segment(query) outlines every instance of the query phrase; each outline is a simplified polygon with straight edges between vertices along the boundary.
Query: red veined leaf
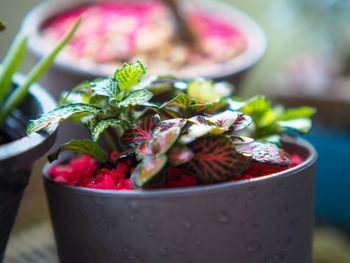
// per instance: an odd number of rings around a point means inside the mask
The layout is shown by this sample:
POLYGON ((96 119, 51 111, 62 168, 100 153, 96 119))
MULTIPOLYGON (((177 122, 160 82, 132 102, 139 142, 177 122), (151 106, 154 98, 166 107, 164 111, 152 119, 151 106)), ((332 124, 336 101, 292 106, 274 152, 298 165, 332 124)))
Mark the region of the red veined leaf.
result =
POLYGON ((176 141, 180 135, 181 129, 180 127, 173 127, 160 133, 158 133, 153 137, 151 142, 149 143, 151 144, 153 153, 158 154, 162 154, 167 152, 176 141))
POLYGON ((178 166, 184 164, 188 162, 192 159, 194 154, 193 153, 188 147, 182 146, 175 146, 170 150, 168 154, 168 158, 170 165, 174 166, 178 166))
POLYGON ((235 132, 239 130, 243 129, 250 125, 252 123, 252 119, 249 115, 243 114, 239 112, 238 111, 238 116, 234 123, 230 126, 229 131, 230 133, 235 132))
POLYGON ((208 111, 214 107, 213 103, 207 103, 205 104, 198 104, 188 105, 188 109, 190 109, 191 110, 193 115, 196 114, 201 113, 207 111, 208 111))
POLYGON ((237 146, 236 148, 239 152, 251 154, 252 156, 253 161, 264 164, 270 165, 289 166, 291 161, 288 153, 282 149, 275 145, 270 143, 264 143, 255 141, 251 143, 237 146))
POLYGON ((236 111, 226 110, 224 112, 207 117, 207 119, 210 123, 215 125, 221 128, 228 130, 236 121, 240 114, 236 111))
POLYGON ((150 142, 151 141, 148 141, 138 146, 135 150, 136 155, 138 160, 140 160, 150 156, 154 155, 150 142))
POLYGON ((183 128, 187 121, 186 119, 180 118, 175 118, 173 119, 172 119, 161 121, 159 126, 155 132, 156 133, 163 132, 173 127, 178 127, 183 128))
POLYGON ((167 162, 167 156, 163 154, 161 155, 156 155, 145 158, 141 163, 139 163, 133 172, 130 178, 131 185, 135 188, 141 187, 143 186, 149 182, 160 172, 167 162))
POLYGON ((241 136, 230 136, 231 141, 232 143, 237 145, 250 143, 254 141, 254 139, 249 137, 241 136))
POLYGON ((138 121, 125 131, 121 138, 121 141, 126 144, 128 144, 134 147, 143 144, 143 143, 152 139, 152 134, 154 130, 158 127, 160 122, 160 119, 159 115, 154 115, 151 117, 146 117, 142 119, 138 120, 138 121))
POLYGON ((207 119, 206 116, 201 115, 198 115, 194 116, 188 119, 188 121, 192 122, 193 123, 201 124, 206 125, 210 124, 207 119))
POLYGON ((250 162, 250 158, 237 153, 229 138, 225 136, 208 136, 195 141, 188 145, 189 148, 194 154, 193 158, 183 166, 188 173, 195 176, 204 181, 217 182, 228 180, 235 174, 239 174, 247 168, 250 162))

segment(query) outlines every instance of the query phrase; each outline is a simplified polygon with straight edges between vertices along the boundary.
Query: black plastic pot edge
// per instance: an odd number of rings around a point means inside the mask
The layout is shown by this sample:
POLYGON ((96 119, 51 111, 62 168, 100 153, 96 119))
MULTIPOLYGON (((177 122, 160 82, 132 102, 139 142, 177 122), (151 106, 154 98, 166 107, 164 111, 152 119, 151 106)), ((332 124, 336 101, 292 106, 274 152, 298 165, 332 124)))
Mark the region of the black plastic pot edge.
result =
MULTIPOLYGON (((8 171, 20 169, 35 161, 40 156, 44 154, 54 143, 58 125, 54 124, 46 128, 40 133, 33 133, 8 143, 0 145, 0 170, 5 169, 8 171)), ((34 83, 30 86, 29 93, 39 104, 42 113, 46 113, 55 107, 56 103, 52 97, 42 88, 37 84, 34 83)), ((23 75, 19 74, 15 74, 13 79, 15 83, 23 83, 25 79, 23 75)))
POLYGON ((185 188, 166 189, 144 190, 121 191, 113 190, 105 190, 86 188, 71 186, 59 183, 47 176, 50 168, 53 164, 46 163, 43 168, 43 176, 45 181, 55 188, 62 188, 67 191, 78 192, 81 194, 92 195, 100 195, 100 194, 132 198, 158 198, 164 196, 169 196, 173 197, 180 196, 186 196, 199 195, 206 192, 212 192, 221 191, 227 188, 231 188, 233 187, 238 189, 242 187, 246 187, 248 185, 269 183, 267 182, 273 181, 281 177, 290 176, 313 165, 317 160, 317 153, 314 147, 307 141, 299 137, 285 137, 284 143, 291 145, 294 145, 305 148, 309 154, 303 163, 289 169, 266 176, 259 177, 237 181, 220 183, 204 186, 200 186, 185 188))
MULTIPOLYGON (((204 10, 211 12, 213 10, 217 11, 230 21, 234 22, 247 39, 248 47, 246 51, 234 58, 230 60, 210 66, 196 67, 196 72, 202 72, 199 75, 206 78, 223 80, 228 79, 232 79, 233 75, 237 75, 253 66, 262 58, 266 51, 267 45, 267 38, 261 26, 251 17, 242 11, 227 3, 209 0, 200 0, 200 4, 202 5, 204 10)), ((45 22, 55 15, 80 5, 92 2, 94 0, 78 0, 73 2, 68 0, 62 1, 51 0, 43 2, 34 7, 24 18, 21 28, 31 36, 29 40, 29 49, 38 59, 44 55, 39 43, 43 41, 40 30, 45 22)), ((91 70, 75 66, 64 60, 57 58, 53 66, 58 68, 63 71, 72 74, 84 75, 84 79, 93 79, 105 74, 102 72, 94 72, 91 70)), ((184 77, 188 79, 193 77, 184 77)))

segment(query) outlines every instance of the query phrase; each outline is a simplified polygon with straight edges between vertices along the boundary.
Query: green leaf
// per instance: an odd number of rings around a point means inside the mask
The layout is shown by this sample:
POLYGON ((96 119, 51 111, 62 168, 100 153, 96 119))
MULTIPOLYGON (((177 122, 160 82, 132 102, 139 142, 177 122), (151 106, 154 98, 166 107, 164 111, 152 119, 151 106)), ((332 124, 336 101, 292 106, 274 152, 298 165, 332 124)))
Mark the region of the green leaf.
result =
POLYGON ((37 132, 48 126, 49 124, 53 124, 58 123, 69 118, 77 117, 81 117, 92 114, 97 114, 102 112, 101 108, 93 105, 77 103, 78 104, 74 104, 64 105, 53 110, 45 114, 34 120, 30 120, 26 128, 26 133, 29 134, 33 132, 37 132))
POLYGON ((121 69, 116 70, 115 74, 114 75, 114 79, 118 80, 120 90, 129 90, 133 87, 140 82, 141 77, 146 73, 145 69, 141 63, 139 62, 138 62, 134 64, 124 64, 123 68, 121 69))
POLYGON ((134 188, 142 187, 151 181, 162 169, 166 164, 167 162, 167 157, 164 153, 160 155, 156 155, 145 158, 141 163, 140 162, 134 170, 130 178, 130 181, 134 188))
POLYGON ((153 95, 154 94, 146 89, 141 89, 135 91, 130 94, 124 99, 117 104, 118 107, 128 107, 138 105, 147 102, 152 98, 153 95))
POLYGON ((137 122, 129 127, 124 133, 121 138, 121 141, 125 144, 130 145, 134 147, 136 147, 152 139, 153 131, 159 126, 160 120, 159 115, 154 115, 151 117, 146 117, 137 121, 137 122))
POLYGON ((108 78, 100 81, 92 82, 90 84, 92 90, 95 94, 108 97, 108 98, 112 99, 117 97, 119 92, 118 83, 118 81, 114 79, 110 78, 108 78))
POLYGON ((284 128, 289 129, 295 130, 300 133, 303 134, 305 134, 311 129, 312 123, 311 119, 305 118, 297 118, 299 119, 295 119, 283 121, 278 121, 277 124, 284 128))
POLYGON ((89 100, 86 99, 89 98, 89 95, 85 92, 90 91, 91 91, 91 88, 90 81, 83 81, 83 82, 79 84, 72 89, 68 92, 63 92, 60 98, 58 105, 62 105, 70 103, 88 103, 89 100), (79 95, 83 98, 80 98, 80 101, 76 101, 75 99, 77 95, 79 95), (73 98, 71 98, 69 97, 73 96, 73 98))
POLYGON ((252 117, 253 121, 254 121, 258 128, 262 126, 264 126, 272 122, 265 119, 268 112, 269 111, 271 111, 271 107, 270 103, 266 97, 264 96, 258 96, 253 98, 246 102, 246 105, 245 105, 239 109, 239 111, 252 117))
POLYGON ((208 103, 213 102, 219 100, 222 96, 216 92, 215 92, 214 88, 214 84, 212 80, 207 80, 199 79, 201 80, 196 80, 189 83, 188 82, 187 94, 191 97, 199 100, 203 102, 208 103))
POLYGON ((137 147, 136 152, 138 158, 141 159, 151 155, 159 154, 163 154, 167 152, 174 144, 178 138, 181 131, 181 127, 173 127, 171 128, 153 135, 152 139, 137 147))
POLYGON ((12 82, 12 77, 14 73, 17 69, 23 57, 28 37, 27 34, 20 32, 16 36, 11 45, 5 57, 2 62, 2 66, 0 69, 0 105, 1 105, 7 93, 11 86, 12 82))
POLYGON ((237 146, 237 151, 247 154, 249 154, 252 156, 252 160, 256 162, 268 165, 289 166, 291 161, 288 153, 274 144, 268 143, 264 143, 255 141, 251 143, 237 146))
POLYGON ((281 121, 285 121, 294 119, 307 118, 311 117, 316 113, 316 109, 311 107, 305 106, 301 106, 303 107, 287 109, 284 113, 278 116, 278 120, 281 121))
POLYGON ((48 158, 50 162, 57 160, 58 156, 61 151, 68 151, 76 153, 81 154, 87 155, 95 159, 100 162, 104 163, 108 161, 108 158, 104 151, 102 150, 98 144, 90 140, 87 139, 85 140, 76 141, 78 140, 72 140, 69 142, 61 146, 52 154, 50 154, 48 158))
POLYGON ((193 153, 188 147, 184 146, 175 146, 169 151, 168 156, 168 160, 171 166, 176 166, 182 165, 188 162, 192 159, 194 155, 193 153))
POLYGON ((104 119, 106 120, 101 120, 97 122, 94 126, 91 131, 92 137, 95 142, 97 141, 101 133, 103 133, 105 129, 106 129, 113 126, 122 125, 127 126, 128 124, 128 122, 123 120, 115 119, 104 119))
POLYGON ((194 154, 193 158, 183 166, 184 170, 190 174, 195 176, 204 181, 215 182, 227 181, 235 174, 239 174, 247 168, 250 162, 250 158, 237 153, 229 138, 225 136, 208 136, 195 141, 188 145, 188 147, 194 154))
POLYGON ((32 69, 27 76, 23 84, 16 88, 11 94, 2 106, 0 110, 0 127, 6 118, 12 111, 15 108, 25 99, 28 93, 29 86, 38 79, 45 70, 49 67, 51 63, 57 55, 69 41, 72 37, 78 27, 80 23, 82 18, 80 17, 77 21, 74 26, 70 31, 63 39, 53 50, 49 55, 41 59, 32 69))

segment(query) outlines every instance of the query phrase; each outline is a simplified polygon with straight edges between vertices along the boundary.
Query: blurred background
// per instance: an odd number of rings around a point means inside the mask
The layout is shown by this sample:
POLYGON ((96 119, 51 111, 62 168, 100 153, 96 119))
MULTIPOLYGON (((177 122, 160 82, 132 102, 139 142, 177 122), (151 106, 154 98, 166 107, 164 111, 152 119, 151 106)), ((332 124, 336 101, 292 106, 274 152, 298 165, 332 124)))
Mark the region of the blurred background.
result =
MULTIPOLYGON (((314 254, 314 263, 350 263, 350 172, 347 165, 350 160, 350 1, 346 0, 267 0, 263 1, 247 0, 225 0, 242 10, 255 19, 263 28, 266 33, 268 44, 267 52, 259 63, 253 67, 239 84, 240 96, 245 97, 266 93, 277 103, 281 102, 289 106, 310 105, 316 107, 318 112, 314 119, 314 125, 307 138, 318 149, 319 157, 316 184, 316 220, 314 254)), ((9 254, 14 253, 11 246, 14 238, 30 228, 37 226, 47 221, 49 217, 43 190, 40 172, 44 159, 37 161, 30 184, 25 193, 10 243, 9 254)), ((6 22, 7 30, 0 34, 0 60, 2 59, 19 27, 24 15, 41 0, 0 0, 0 20, 6 22)), ((33 65, 33 59, 28 56, 21 69, 25 72, 33 65)))

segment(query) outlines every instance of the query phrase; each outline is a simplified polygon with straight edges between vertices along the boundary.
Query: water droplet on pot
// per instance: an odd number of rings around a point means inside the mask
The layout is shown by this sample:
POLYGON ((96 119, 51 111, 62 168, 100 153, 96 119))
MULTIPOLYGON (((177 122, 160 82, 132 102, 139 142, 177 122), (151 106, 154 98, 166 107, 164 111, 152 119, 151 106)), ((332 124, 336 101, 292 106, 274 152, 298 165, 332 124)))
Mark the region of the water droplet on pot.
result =
POLYGON ((248 198, 252 200, 253 199, 255 199, 257 195, 257 191, 256 191, 255 187, 252 187, 248 189, 248 198))
POLYGON ((147 232, 149 236, 154 236, 155 234, 156 226, 152 224, 149 224, 147 227, 147 232))
POLYGON ((230 221, 230 216, 228 212, 224 211, 219 211, 221 212, 214 212, 210 213, 210 217, 216 222, 222 224, 228 224, 230 221))
POLYGON ((128 204, 131 210, 135 212, 141 211, 140 210, 140 206, 137 201, 128 201, 128 204))
POLYGON ((255 253, 253 252, 257 251, 261 249, 261 246, 259 242, 257 241, 251 241, 250 243, 249 241, 246 247, 246 250, 248 254, 255 253))
POLYGON ((236 199, 237 199, 236 195, 229 195, 227 198, 228 202, 231 203, 235 203, 236 199))
POLYGON ((185 248, 183 244, 178 244, 174 246, 175 251, 179 254, 181 254, 185 252, 185 248))
POLYGON ((135 261, 136 257, 133 251, 132 250, 132 249, 124 247, 122 251, 123 251, 123 253, 128 259, 133 261, 134 259, 135 261))
POLYGON ((165 248, 161 248, 160 251, 160 255, 164 257, 166 257, 170 255, 170 253, 169 249, 165 248))
POLYGON ((187 230, 188 230, 192 229, 192 225, 191 222, 190 222, 186 220, 187 221, 182 222, 181 225, 187 230))
POLYGON ((287 255, 283 253, 278 253, 280 254, 266 256, 264 262, 267 263, 284 263, 286 261, 287 255))

